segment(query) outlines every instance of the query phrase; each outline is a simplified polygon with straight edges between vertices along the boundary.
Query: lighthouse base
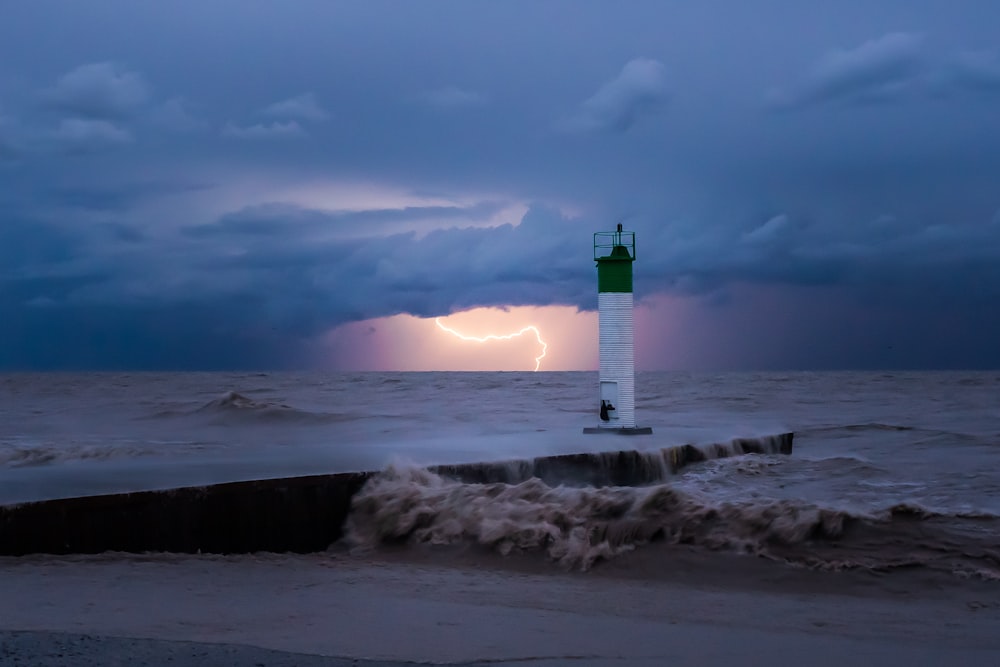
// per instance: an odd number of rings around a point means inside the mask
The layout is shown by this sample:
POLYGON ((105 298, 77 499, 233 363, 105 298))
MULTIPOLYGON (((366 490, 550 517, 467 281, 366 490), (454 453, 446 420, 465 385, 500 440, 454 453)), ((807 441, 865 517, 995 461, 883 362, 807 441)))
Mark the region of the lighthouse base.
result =
POLYGON ((652 434, 652 427, 633 427, 629 428, 625 427, 583 427, 583 434, 607 434, 630 435, 648 435, 652 434))

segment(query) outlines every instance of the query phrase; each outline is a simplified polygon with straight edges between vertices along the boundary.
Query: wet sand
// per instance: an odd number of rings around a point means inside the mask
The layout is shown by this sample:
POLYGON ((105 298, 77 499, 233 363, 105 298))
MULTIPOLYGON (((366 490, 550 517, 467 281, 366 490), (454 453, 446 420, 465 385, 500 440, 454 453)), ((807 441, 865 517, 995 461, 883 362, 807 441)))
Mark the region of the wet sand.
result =
POLYGON ((533 555, 504 558, 472 549, 405 549, 360 555, 340 551, 302 556, 260 554, 248 556, 130 555, 1 558, 0 567, 0 665, 327 665, 403 663, 533 665, 768 665, 800 663, 814 665, 996 665, 1000 661, 1000 584, 917 570, 887 573, 818 573, 746 556, 712 554, 676 546, 652 545, 584 572, 565 572, 533 555))
POLYGON ((0 665, 32 667, 172 667, 191 665, 218 667, 266 666, 271 667, 399 667, 415 664, 396 661, 360 661, 349 658, 337 658, 263 649, 250 646, 111 637, 47 632, 0 632, 0 665))

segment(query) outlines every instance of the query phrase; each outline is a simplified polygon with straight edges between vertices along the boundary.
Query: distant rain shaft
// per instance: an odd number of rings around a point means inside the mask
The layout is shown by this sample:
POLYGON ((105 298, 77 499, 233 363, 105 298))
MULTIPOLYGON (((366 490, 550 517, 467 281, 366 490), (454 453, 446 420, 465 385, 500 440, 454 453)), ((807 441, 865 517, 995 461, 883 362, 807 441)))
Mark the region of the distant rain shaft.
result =
POLYGON ((536 326, 532 325, 526 326, 514 333, 501 335, 493 334, 489 334, 483 337, 468 336, 448 327, 442 323, 439 317, 435 319, 435 323, 441 330, 451 334, 461 340, 481 343, 485 343, 491 341, 500 341, 509 340, 521 336, 530 331, 535 335, 536 341, 542 346, 541 353, 534 358, 535 366, 533 370, 537 372, 540 367, 541 360, 546 357, 548 344, 542 338, 540 332, 536 326))

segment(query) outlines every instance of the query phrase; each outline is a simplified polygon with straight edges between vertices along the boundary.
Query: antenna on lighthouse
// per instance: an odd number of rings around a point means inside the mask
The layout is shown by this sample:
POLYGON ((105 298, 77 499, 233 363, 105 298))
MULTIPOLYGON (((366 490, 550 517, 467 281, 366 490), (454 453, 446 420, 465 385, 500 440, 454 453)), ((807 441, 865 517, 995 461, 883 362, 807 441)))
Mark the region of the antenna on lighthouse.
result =
POLYGON ((599 401, 597 405, 597 427, 584 427, 584 433, 615 433, 633 435, 653 433, 651 427, 637 427, 635 417, 633 311, 633 292, 632 265, 636 258, 634 232, 624 231, 620 222, 615 232, 598 232, 594 234, 594 259, 597 264, 598 276, 599 336, 600 365, 599 378, 599 401))

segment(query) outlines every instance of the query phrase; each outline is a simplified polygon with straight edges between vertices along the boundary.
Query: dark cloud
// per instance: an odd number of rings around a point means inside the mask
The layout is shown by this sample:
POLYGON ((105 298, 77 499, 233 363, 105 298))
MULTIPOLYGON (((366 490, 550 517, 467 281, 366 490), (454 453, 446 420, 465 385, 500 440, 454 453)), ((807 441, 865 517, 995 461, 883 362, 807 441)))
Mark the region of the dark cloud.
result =
POLYGON ((263 204, 225 215, 218 222, 185 228, 184 234, 197 238, 217 237, 231 234, 264 235, 275 233, 278 228, 307 236, 335 234, 350 238, 390 232, 399 225, 427 222, 436 228, 451 223, 485 223, 506 206, 505 202, 481 202, 470 206, 431 206, 334 212, 310 210, 287 204, 263 204))
POLYGON ((773 108, 788 109, 833 103, 844 104, 869 104, 952 97, 957 94, 972 92, 1000 92, 1000 59, 994 51, 964 51, 948 57, 940 57, 928 52, 922 35, 896 32, 871 40, 853 49, 832 51, 823 58, 804 81, 789 90, 772 90, 768 100, 773 108))
POLYGON ((12 118, 5 116, 0 107, 0 163, 7 161, 12 161, 20 157, 23 151, 21 147, 22 139, 22 130, 12 118))
POLYGON ((114 63, 101 62, 82 65, 61 76, 53 86, 44 92, 43 98, 49 106, 72 115, 93 119, 119 119, 132 115, 147 102, 150 96, 149 88, 141 75, 114 63))
POLYGON ((181 133, 188 133, 202 131, 208 128, 208 122, 196 114, 192 104, 182 98, 176 97, 170 99, 151 110, 150 115, 150 122, 171 131, 181 133))
POLYGON ((222 136, 231 138, 255 140, 260 139, 275 139, 300 137, 306 134, 300 124, 294 120, 288 121, 277 121, 269 123, 243 126, 237 125, 231 122, 226 124, 222 130, 222 136))
POLYGON ((982 268, 1000 260, 1000 230, 987 219, 920 226, 884 220, 857 222, 834 218, 806 220, 779 213, 756 225, 746 225, 747 231, 739 233, 736 225, 715 231, 692 234, 690 230, 670 228, 652 243, 671 250, 658 261, 644 261, 643 272, 683 293, 706 294, 730 284, 758 283, 795 286, 824 285, 851 288, 862 285, 875 292, 888 285, 907 284, 929 302, 935 293, 944 301, 960 296, 974 285, 976 293, 1000 296, 1000 272, 992 272, 985 281, 982 268), (940 286, 929 292, 929 285, 940 286))
POLYGON ((107 211, 124 212, 147 200, 205 191, 212 188, 212 184, 174 182, 142 181, 119 183, 112 186, 55 188, 44 191, 44 199, 63 207, 95 211, 107 211))
POLYGON ((208 370, 242 368, 301 368, 309 362, 287 338, 247 321, 229 323, 221 329, 211 329, 213 324, 252 310, 252 303, 239 309, 221 310, 214 306, 188 305, 125 308, 108 306, 26 307, 11 303, 6 292, 0 287, 0 310, 18 313, 18 317, 0 319, 0 338, 6 342, 0 349, 0 368, 23 370, 56 369, 98 370, 123 369, 208 370))
MULTIPOLYGON (((269 206, 223 217, 217 224, 189 228, 166 255, 163 246, 136 249, 116 266, 96 261, 118 279, 74 293, 70 301, 126 302, 138 293, 146 304, 231 299, 263 306, 277 320, 304 336, 346 321, 406 312, 427 317, 473 306, 560 304, 593 307, 590 232, 600 224, 568 218, 545 208, 533 207, 518 226, 437 229, 423 236, 412 233, 388 235, 344 234, 346 217, 282 206, 269 206)), ((964 290, 964 278, 982 274, 984 267, 1000 263, 1000 236, 992 223, 903 228, 876 239, 861 225, 848 234, 823 225, 798 223, 781 213, 741 232, 737 229, 702 232, 690 237, 681 229, 639 230, 639 240, 649 249, 638 266, 649 291, 708 294, 732 283, 851 285, 901 280, 951 284, 954 291, 964 290)), ((50 267, 54 275, 67 275, 71 265, 50 267)), ((989 291, 1000 292, 1000 283, 990 274, 989 291)), ((57 302, 66 295, 36 294, 57 302)), ((399 218, 419 212, 394 212, 399 218)), ((86 274, 91 264, 78 265, 86 274)))
POLYGON ((954 87, 969 90, 990 93, 1000 93, 1000 58, 995 51, 967 51, 957 55, 947 63, 937 79, 938 91, 947 93, 949 88, 954 87))
POLYGON ((743 238, 744 242, 755 244, 767 243, 780 236, 788 226, 789 222, 788 216, 784 214, 779 214, 769 219, 761 225, 748 232, 744 233, 743 238))
POLYGON ((456 86, 445 86, 445 87, 426 91, 417 97, 419 102, 431 108, 444 111, 456 110, 479 106, 486 104, 486 96, 476 91, 463 89, 456 86))
MULTIPOLYGON (((0 29, 0 366, 306 365, 315 337, 342 322, 403 312, 432 316, 475 305, 595 304, 591 234, 621 221, 638 233, 637 296, 651 303, 664 294, 685 308, 677 329, 691 331, 687 357, 704 367, 993 363, 1000 327, 993 308, 999 296, 1000 131, 995 119, 1000 63, 995 48, 1000 4, 974 0, 959 9, 923 0, 845 1, 817 22, 814 8, 724 2, 682 3, 469 3, 444 0, 433 16, 413 3, 297 3, 248 12, 239 0, 146 4, 109 0, 59 5, 61 21, 72 33, 55 33, 48 3, 19 3, 0 29), (771 101, 794 113, 767 113, 755 102, 774 84, 786 86, 771 101), (948 326, 962 353, 947 348, 948 326)), ((671 359, 662 341, 647 365, 671 359)))
POLYGON ((197 324, 221 331, 255 321, 296 336, 309 336, 346 321, 403 312, 431 316, 474 305, 565 303, 578 297, 590 264, 565 251, 568 244, 586 252, 587 235, 570 236, 575 225, 541 209, 528 215, 520 226, 439 230, 422 237, 411 234, 354 238, 322 233, 333 221, 314 211, 265 219, 258 211, 253 219, 228 217, 210 232, 204 228, 167 250, 161 243, 130 248, 126 256, 107 246, 95 246, 92 239, 62 233, 58 244, 52 243, 53 229, 35 225, 18 225, 19 235, 6 239, 5 246, 27 266, 35 267, 30 280, 11 275, 4 285, 22 296, 23 303, 46 303, 48 308, 168 309, 194 305, 219 314, 217 320, 205 314, 197 324), (98 247, 103 247, 104 257, 93 257, 98 247), (553 236, 553 224, 564 230, 553 236))
POLYGON ((306 121, 323 121, 328 119, 330 115, 322 106, 313 92, 307 92, 291 98, 271 104, 261 111, 264 115, 284 119, 296 119, 306 121))
POLYGON ((356 319, 408 312, 426 317, 476 305, 511 305, 537 303, 569 303, 578 296, 589 267, 566 248, 587 251, 588 236, 571 237, 575 225, 546 210, 533 210, 517 228, 507 225, 489 228, 439 229, 422 236, 411 233, 382 236, 356 236, 329 232, 344 228, 344 219, 313 211, 270 210, 271 217, 260 211, 222 219, 219 225, 190 230, 196 239, 212 238, 211 248, 227 249, 221 254, 211 253, 203 258, 221 276, 245 277, 247 290, 262 290, 274 300, 273 308, 284 311, 291 321, 327 326, 356 319), (291 313, 299 304, 304 312, 291 313))
POLYGON ((6 161, 13 160, 19 156, 20 152, 14 145, 12 141, 0 135, 0 161, 6 161))
POLYGON ((68 118, 60 121, 56 128, 51 134, 51 138, 59 149, 71 154, 85 154, 99 152, 129 144, 133 142, 133 136, 131 131, 106 120, 75 118, 68 118))
POLYGON ((832 102, 865 103, 897 100, 912 92, 925 70, 922 35, 896 32, 884 35, 851 49, 837 49, 826 54, 802 83, 790 92, 778 91, 772 94, 771 104, 779 108, 798 107, 832 102))
POLYGON ((53 263, 64 262, 72 258, 74 249, 79 243, 79 236, 58 226, 26 218, 12 218, 8 215, 5 219, 5 224, 0 226, 0 279, 7 281, 15 281, 29 278, 43 266, 53 263))
POLYGON ((641 116, 653 111, 668 99, 663 64, 655 60, 647 58, 637 58, 628 62, 616 78, 606 83, 592 96, 585 101, 577 112, 560 122, 559 128, 574 132, 609 131, 624 132, 633 126, 641 116))
MULTIPOLYGON (((90 334, 77 342, 87 350, 69 365, 133 363, 141 345, 134 340, 116 353, 94 351, 105 339, 142 334, 150 347, 144 366, 177 362, 176 341, 194 341, 197 331, 212 332, 196 345, 198 363, 205 363, 211 349, 232 337, 260 363, 283 366, 301 357, 313 337, 341 323, 403 312, 429 317, 476 306, 566 304, 593 309, 596 300, 590 242, 598 222, 569 218, 543 207, 533 207, 518 226, 443 228, 426 234, 362 235, 337 233, 348 219, 322 212, 272 205, 225 216, 214 224, 191 228, 171 245, 137 236, 121 237, 120 230, 109 226, 101 242, 93 234, 36 224, 13 225, 0 243, 16 261, 0 286, 8 313, 17 313, 20 322, 78 323, 83 319, 90 334), (168 315, 182 317, 161 331, 157 329, 168 315), (128 254, 116 250, 112 239, 128 243, 128 254), (280 339, 288 343, 284 353, 278 354, 280 339)), ((940 307, 967 314, 981 310, 1000 297, 1000 235, 993 222, 913 228, 885 218, 844 231, 779 214, 758 221, 712 229, 671 225, 657 228, 637 227, 643 253, 635 269, 640 300, 663 292, 695 296, 723 312, 744 313, 730 286, 840 290, 863 308, 895 307, 912 314, 921 307, 940 307), (871 225, 886 227, 872 234, 871 225)), ((52 359, 70 359, 65 349, 52 359)), ((387 212, 400 217, 419 213, 387 212)))

